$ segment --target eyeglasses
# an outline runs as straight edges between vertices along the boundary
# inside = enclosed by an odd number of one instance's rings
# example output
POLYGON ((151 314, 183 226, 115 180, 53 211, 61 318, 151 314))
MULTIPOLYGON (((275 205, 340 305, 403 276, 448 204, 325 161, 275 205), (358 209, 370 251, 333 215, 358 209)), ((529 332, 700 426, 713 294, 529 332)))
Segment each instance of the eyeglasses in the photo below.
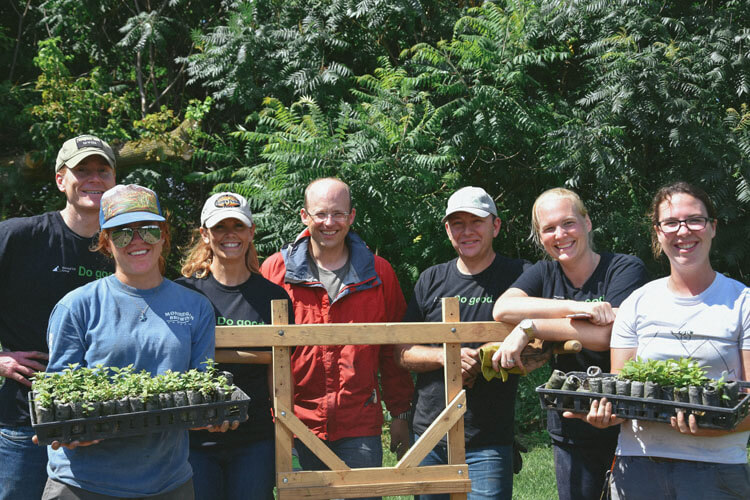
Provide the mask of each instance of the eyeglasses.
POLYGON ((329 217, 335 222, 344 222, 350 214, 350 212, 338 212, 330 213, 322 212, 318 212, 314 214, 308 214, 316 221, 314 222, 322 223, 327 221, 329 217))
POLYGON ((110 238, 116 248, 122 248, 128 245, 133 239, 135 231, 136 232, 144 242, 154 245, 160 241, 162 234, 161 228, 157 225, 147 225, 134 228, 124 227, 112 230, 110 238))
POLYGON ((663 233, 674 233, 679 231, 680 227, 684 224, 690 231, 698 231, 704 229, 708 222, 714 220, 707 217, 691 217, 683 220, 671 219, 658 222, 657 224, 663 233))

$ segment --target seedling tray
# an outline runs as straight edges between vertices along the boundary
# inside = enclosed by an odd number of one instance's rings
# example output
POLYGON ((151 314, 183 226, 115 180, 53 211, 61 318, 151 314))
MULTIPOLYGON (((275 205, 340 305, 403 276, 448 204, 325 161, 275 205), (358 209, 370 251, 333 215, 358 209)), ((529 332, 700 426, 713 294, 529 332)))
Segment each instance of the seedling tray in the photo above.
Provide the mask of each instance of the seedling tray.
MULTIPOLYGON (((613 404, 613 411, 616 416, 628 419, 635 419, 669 423, 671 417, 677 415, 677 409, 696 416, 700 427, 725 430, 731 430, 746 417, 750 408, 750 394, 741 392, 739 402, 732 408, 728 408, 694 404, 683 402, 609 394, 585 391, 574 391, 547 389, 543 384, 536 388, 543 409, 562 412, 567 411, 575 413, 588 413, 592 401, 605 397, 613 404)), ((576 375, 585 385, 585 380, 589 376, 584 372, 572 371, 565 376, 576 375)), ((740 389, 750 387, 750 382, 740 382, 740 389)), ((602 373, 596 376, 605 377, 616 377, 614 374, 602 373)))
POLYGON ((248 418, 249 396, 237 388, 232 392, 230 400, 177 407, 93 417, 43 423, 37 423, 33 394, 29 392, 29 406, 32 424, 37 436, 39 445, 47 445, 57 441, 64 444, 76 441, 87 441, 149 434, 156 432, 185 429, 221 424, 225 421, 234 422, 245 422, 248 418))

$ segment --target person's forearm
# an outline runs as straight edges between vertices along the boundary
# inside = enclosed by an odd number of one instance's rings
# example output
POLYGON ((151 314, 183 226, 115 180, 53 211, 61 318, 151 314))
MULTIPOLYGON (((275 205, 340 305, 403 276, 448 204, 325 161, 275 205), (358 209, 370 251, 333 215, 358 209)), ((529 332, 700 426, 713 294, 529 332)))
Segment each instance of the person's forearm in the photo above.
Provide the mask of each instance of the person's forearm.
POLYGON ((565 300, 547 299, 535 297, 501 297, 496 303, 493 309, 493 316, 496 321, 501 321, 515 324, 526 318, 534 319, 537 318, 563 318, 567 315, 579 312, 580 307, 579 302, 571 300, 565 300))
POLYGON ((565 318, 549 319, 534 319, 533 321, 537 337, 548 341, 558 341, 579 340, 584 348, 594 351, 605 351, 609 349, 612 324, 601 326, 595 325, 586 320, 574 320, 565 318))
POLYGON ((410 371, 419 373, 432 371, 443 368, 444 362, 443 349, 439 347, 419 345, 420 344, 406 344, 395 346, 394 355, 397 364, 402 367, 410 371))

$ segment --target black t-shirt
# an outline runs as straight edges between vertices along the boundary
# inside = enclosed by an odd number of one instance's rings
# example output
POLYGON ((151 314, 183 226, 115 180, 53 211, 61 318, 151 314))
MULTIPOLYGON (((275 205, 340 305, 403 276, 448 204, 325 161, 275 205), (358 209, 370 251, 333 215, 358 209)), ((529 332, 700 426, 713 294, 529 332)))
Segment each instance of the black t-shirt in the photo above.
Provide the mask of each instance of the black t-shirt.
MULTIPOLYGON (((98 278, 106 276, 113 272, 113 261, 90 249, 95 238, 81 237, 70 229, 64 222, 59 212, 50 212, 41 215, 25 218, 15 218, 0 222, 0 274, 2 281, 0 288, 0 342, 5 351, 35 351, 48 352, 46 333, 50 313, 59 300, 70 291, 98 278)), ((6 380, 0 391, 0 424, 10 426, 30 425, 28 413, 27 388, 12 380, 6 380)))
MULTIPOLYGON (((564 273, 559 263, 555 261, 539 261, 526 271, 511 287, 524 291, 528 296, 565 300, 588 301, 606 301, 616 308, 635 290, 648 281, 647 271, 642 261, 634 256, 603 252, 598 265, 590 277, 581 288, 574 287, 564 273)), ((554 439, 566 442, 595 442, 601 439, 616 439, 620 427, 598 430, 579 420, 561 418, 557 412, 552 411, 548 413, 548 430, 554 439)), ((579 354, 557 355, 551 363, 552 367, 566 372, 573 371, 584 371, 590 366, 599 366, 605 373, 610 371, 610 351, 599 352, 583 349, 579 354)))
MULTIPOLYGON (((461 322, 482 321, 492 321, 492 310, 495 300, 507 289, 529 264, 525 261, 496 255, 492 264, 478 275, 464 275, 457 269, 457 259, 431 267, 421 274, 404 317, 404 322, 442 322, 441 298, 446 297, 459 297, 461 322)), ((471 389, 467 389, 467 410, 464 416, 466 446, 470 448, 493 445, 510 445, 513 441, 514 411, 515 398, 518 385, 518 376, 512 374, 506 382, 496 379, 488 382, 480 375, 471 389)), ((415 393, 413 426, 416 433, 422 434, 445 407, 444 371, 441 369, 418 374, 415 393)), ((468 343, 465 347, 479 347, 483 343, 468 343)))
MULTIPOLYGON (((253 273, 249 279, 239 286, 225 286, 220 283, 210 274, 204 279, 179 277, 176 282, 201 293, 209 299, 214 308, 218 326, 247 326, 265 324, 271 324, 271 301, 275 299, 285 299, 289 301, 289 323, 294 324, 293 307, 285 290, 258 274, 253 273)), ((251 398, 248 421, 241 423, 237 430, 225 433, 211 433, 207 431, 190 431, 190 446, 205 446, 220 445, 224 447, 241 446, 258 440, 273 439, 274 431, 271 415, 271 405, 268 384, 268 365, 231 363, 217 365, 217 369, 231 372, 234 376, 234 383, 251 398)), ((270 350, 270 348, 259 347, 252 350, 270 350)))

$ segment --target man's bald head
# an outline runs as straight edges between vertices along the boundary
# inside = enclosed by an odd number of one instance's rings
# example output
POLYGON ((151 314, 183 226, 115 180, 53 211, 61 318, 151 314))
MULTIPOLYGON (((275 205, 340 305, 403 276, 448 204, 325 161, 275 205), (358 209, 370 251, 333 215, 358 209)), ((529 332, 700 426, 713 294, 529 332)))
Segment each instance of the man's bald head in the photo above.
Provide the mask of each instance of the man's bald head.
POLYGON ((304 192, 304 205, 306 210, 309 210, 310 197, 315 196, 324 196, 332 190, 342 190, 346 193, 346 197, 348 201, 348 210, 351 210, 352 206, 350 188, 346 183, 337 178, 331 177, 320 178, 313 181, 307 186, 304 192))

